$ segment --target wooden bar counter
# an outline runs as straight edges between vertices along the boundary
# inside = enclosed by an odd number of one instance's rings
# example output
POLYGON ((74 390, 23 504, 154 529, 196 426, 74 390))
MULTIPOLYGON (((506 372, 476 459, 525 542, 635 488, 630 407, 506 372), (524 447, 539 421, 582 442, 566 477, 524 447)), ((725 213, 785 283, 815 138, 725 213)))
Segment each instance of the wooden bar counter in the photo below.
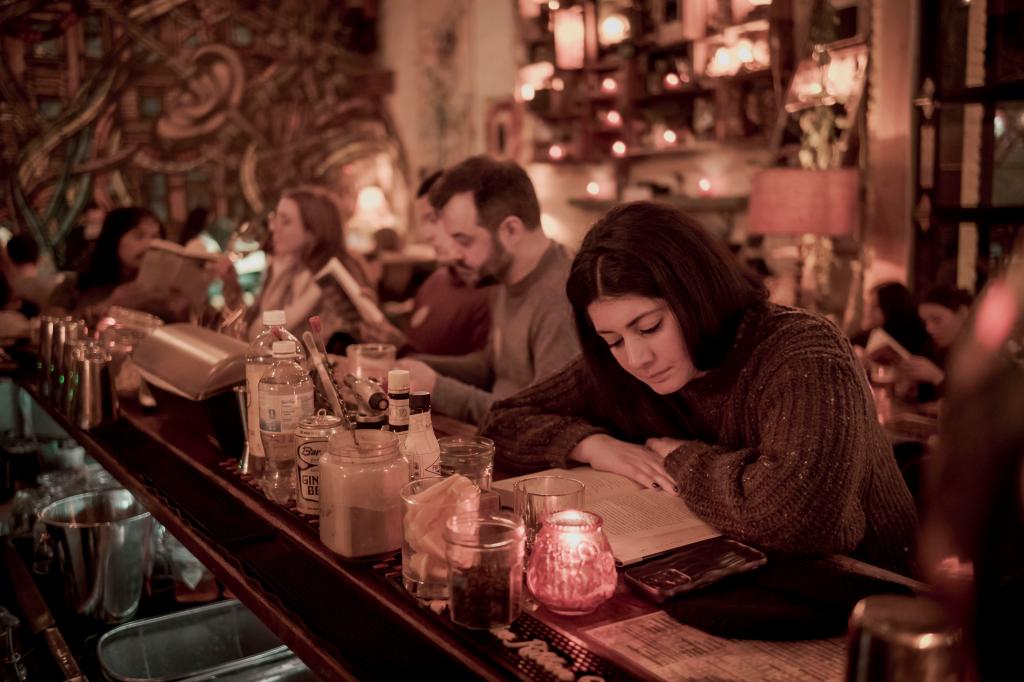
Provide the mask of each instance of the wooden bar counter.
MULTIPOLYGON (((161 400, 155 411, 145 412, 133 401, 122 404, 120 421, 87 432, 76 428, 38 396, 30 380, 20 382, 89 453, 143 503, 148 510, 322 679, 392 679, 412 673, 443 679, 559 679, 490 634, 459 629, 406 594, 393 576, 397 562, 361 563, 341 560, 320 543, 317 530, 298 515, 271 502, 232 471, 213 436, 199 404, 161 400)), ((643 647, 635 637, 658 637, 686 655, 701 651, 706 657, 692 661, 697 677, 724 672, 718 662, 759 655, 794 666, 779 679, 828 679, 841 675, 843 648, 838 640, 782 643, 726 641, 676 623, 656 606, 634 596, 620 578, 617 595, 593 614, 580 618, 560 618, 542 609, 516 622, 517 638, 544 637, 558 652, 572 659, 573 674, 562 679, 651 679, 658 670, 662 678, 677 679, 680 661, 670 661, 659 668, 660 646, 643 647)), ((901 581, 897 576, 846 558, 828 560, 868 575, 901 581)), ((467 435, 473 427, 438 416, 434 423, 439 435, 467 435)))

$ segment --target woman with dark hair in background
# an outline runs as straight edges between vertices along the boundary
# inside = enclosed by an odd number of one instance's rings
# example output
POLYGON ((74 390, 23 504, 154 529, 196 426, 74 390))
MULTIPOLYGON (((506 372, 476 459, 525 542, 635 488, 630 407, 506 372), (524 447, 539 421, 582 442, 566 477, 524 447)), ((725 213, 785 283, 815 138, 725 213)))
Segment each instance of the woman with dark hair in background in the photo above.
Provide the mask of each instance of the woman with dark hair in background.
POLYGON ((804 554, 851 553, 882 567, 908 572, 916 521, 914 507, 877 418, 865 378, 846 340, 832 324, 815 314, 769 304, 763 286, 692 219, 669 207, 643 201, 614 208, 591 228, 573 264, 567 286, 583 356, 555 375, 513 397, 495 403, 481 431, 495 440, 505 468, 527 471, 579 462, 629 477, 643 485, 679 494, 697 516, 729 536, 772 550, 804 554))
POLYGON ((151 241, 164 237, 164 227, 153 213, 147 209, 138 207, 126 207, 112 210, 107 214, 86 269, 75 278, 69 278, 51 296, 48 306, 60 308, 90 317, 103 313, 111 306, 117 305, 150 312, 166 320, 182 320, 188 317, 188 301, 167 291, 147 291, 135 282, 145 252, 151 241))
POLYGON ((966 290, 947 286, 940 286, 929 291, 921 301, 918 310, 933 344, 933 357, 915 356, 903 361, 899 368, 902 378, 909 381, 928 383, 940 388, 944 383, 949 352, 957 340, 967 321, 974 298, 966 290))
POLYGON ((915 298, 904 285, 897 282, 887 282, 875 286, 871 291, 866 301, 864 320, 864 330, 852 337, 851 344, 862 347, 866 346, 871 330, 880 327, 913 355, 928 356, 932 353, 932 343, 925 326, 919 315, 915 298))

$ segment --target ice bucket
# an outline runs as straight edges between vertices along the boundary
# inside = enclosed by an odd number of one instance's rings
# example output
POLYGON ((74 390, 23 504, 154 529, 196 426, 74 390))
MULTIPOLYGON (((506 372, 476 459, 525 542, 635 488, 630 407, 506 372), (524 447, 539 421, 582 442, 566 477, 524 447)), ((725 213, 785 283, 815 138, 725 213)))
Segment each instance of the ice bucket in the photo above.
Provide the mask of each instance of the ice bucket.
POLYGON ((133 617, 138 607, 143 584, 144 554, 148 546, 152 523, 150 515, 127 490, 114 489, 75 495, 55 502, 44 508, 40 514, 46 534, 42 541, 50 544, 63 576, 66 604, 75 613, 94 617, 106 623, 121 623, 133 617))

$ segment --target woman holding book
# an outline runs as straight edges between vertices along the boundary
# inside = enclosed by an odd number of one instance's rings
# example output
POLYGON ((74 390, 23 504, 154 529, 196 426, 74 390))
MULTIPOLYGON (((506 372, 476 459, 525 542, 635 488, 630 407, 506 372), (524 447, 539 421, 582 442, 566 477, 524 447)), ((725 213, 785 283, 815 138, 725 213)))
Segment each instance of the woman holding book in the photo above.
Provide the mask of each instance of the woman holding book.
POLYGON ((146 311, 169 321, 180 321, 188 318, 188 301, 180 294, 164 291, 156 292, 148 290, 136 281, 143 256, 152 241, 164 237, 164 228, 153 212, 141 207, 123 207, 108 212, 87 266, 77 277, 69 278, 53 292, 48 302, 48 307, 71 311, 91 319, 105 313, 108 308, 115 305, 146 311))
POLYGON ((680 495, 697 516, 727 535, 770 550, 804 553, 852 553, 886 568, 908 572, 915 529, 914 506, 877 419, 867 383, 847 341, 833 325, 815 314, 767 303, 764 287, 695 222, 675 209, 641 201, 615 208, 593 226, 574 261, 567 285, 583 356, 554 376, 494 405, 481 431, 496 441, 502 467, 523 472, 577 462, 625 476, 643 485, 680 495))
MULTIPOLYGON (((351 333, 359 319, 355 308, 348 299, 330 287, 320 287, 315 276, 335 256, 365 289, 368 282, 359 261, 345 249, 343 226, 337 198, 324 188, 305 186, 284 190, 275 210, 269 215, 270 241, 267 249, 270 263, 260 293, 247 315, 249 338, 260 332, 262 312, 266 310, 285 310, 288 329, 298 335, 308 327, 308 317, 322 314, 325 333, 351 333)), ((241 295, 232 269, 224 267, 220 274, 225 277, 226 297, 241 295)))

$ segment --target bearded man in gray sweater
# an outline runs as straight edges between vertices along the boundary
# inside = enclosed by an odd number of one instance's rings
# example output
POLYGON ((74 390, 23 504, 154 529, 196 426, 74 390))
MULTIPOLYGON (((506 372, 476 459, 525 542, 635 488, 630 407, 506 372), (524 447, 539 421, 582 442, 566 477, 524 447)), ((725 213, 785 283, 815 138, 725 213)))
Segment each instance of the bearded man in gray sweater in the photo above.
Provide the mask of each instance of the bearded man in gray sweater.
POLYGON ((482 350, 462 356, 421 355, 398 361, 397 365, 410 371, 412 389, 432 392, 432 410, 470 423, 479 423, 495 400, 507 397, 561 369, 580 352, 564 287, 573 258, 564 247, 545 237, 540 225, 540 209, 534 188, 526 172, 515 163, 475 155, 446 171, 431 190, 430 199, 439 216, 441 239, 446 239, 461 279, 477 286, 493 285, 490 302, 492 320, 487 344, 482 350))

